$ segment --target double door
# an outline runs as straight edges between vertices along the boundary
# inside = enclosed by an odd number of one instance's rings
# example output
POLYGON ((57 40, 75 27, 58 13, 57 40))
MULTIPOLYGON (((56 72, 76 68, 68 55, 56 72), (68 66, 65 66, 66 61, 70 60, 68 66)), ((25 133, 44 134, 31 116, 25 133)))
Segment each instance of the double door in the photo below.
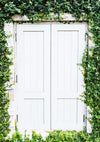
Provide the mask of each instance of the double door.
POLYGON ((83 91, 83 78, 81 72, 77 63, 81 63, 82 57, 83 52, 85 47, 85 39, 84 41, 85 34, 85 30, 86 24, 70 24, 48 23, 42 23, 40 24, 17 24, 17 38, 16 61, 16 73, 18 77, 18 80, 16 84, 17 107, 18 121, 18 128, 23 131, 24 130, 52 130, 57 129, 67 130, 65 129, 72 130, 79 130, 83 129, 83 124, 84 104, 80 101, 79 96, 83 91))

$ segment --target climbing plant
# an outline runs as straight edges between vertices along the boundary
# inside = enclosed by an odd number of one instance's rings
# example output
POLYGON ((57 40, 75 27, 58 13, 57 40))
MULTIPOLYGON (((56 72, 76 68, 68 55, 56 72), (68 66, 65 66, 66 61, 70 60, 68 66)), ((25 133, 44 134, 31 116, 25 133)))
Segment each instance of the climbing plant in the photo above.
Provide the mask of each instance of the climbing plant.
POLYGON ((90 124, 91 123, 93 134, 94 132, 94 137, 100 136, 100 42, 100 1, 98 0, 0 0, 0 140, 3 141, 9 132, 9 124, 10 126, 9 119, 8 108, 9 100, 8 96, 6 94, 7 82, 9 81, 10 71, 9 67, 12 63, 12 62, 9 56, 11 53, 9 50, 6 39, 7 37, 4 30, 4 23, 7 22, 14 22, 12 18, 15 14, 18 14, 22 16, 25 15, 29 18, 29 21, 33 23, 37 21, 40 22, 44 20, 51 20, 62 21, 62 19, 61 15, 64 13, 70 13, 76 19, 75 21, 87 21, 89 25, 89 31, 91 35, 92 36, 88 35, 88 39, 93 41, 94 45, 93 47, 89 47, 87 42, 87 46, 83 56, 82 63, 83 71, 85 86, 85 90, 82 96, 84 101, 89 108, 89 113, 91 114, 91 118, 89 120, 90 124), (56 17, 54 17, 50 14, 52 13, 56 14, 56 17))
POLYGON ((10 70, 9 67, 12 63, 11 59, 7 56, 11 54, 11 53, 8 48, 7 44, 6 39, 7 38, 4 31, 4 23, 2 23, 4 22, 0 23, 0 141, 1 142, 1 139, 3 142, 5 138, 9 132, 10 131, 9 126, 10 123, 9 120, 8 108, 9 104, 9 98, 7 94, 6 93, 6 88, 8 87, 6 83, 8 81, 9 81, 10 70))

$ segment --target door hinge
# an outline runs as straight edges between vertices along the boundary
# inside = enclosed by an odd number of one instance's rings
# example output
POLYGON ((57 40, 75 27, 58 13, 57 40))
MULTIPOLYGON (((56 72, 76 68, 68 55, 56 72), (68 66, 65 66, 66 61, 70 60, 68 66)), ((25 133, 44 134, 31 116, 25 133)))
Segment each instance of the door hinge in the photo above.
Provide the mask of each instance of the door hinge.
POLYGON ((16 83, 18 83, 18 75, 16 75, 16 83))
POLYGON ((15 33, 15 41, 17 41, 17 33, 15 33))
POLYGON ((83 115, 83 122, 87 121, 86 120, 86 117, 84 113, 83 115))
POLYGON ((16 116, 16 120, 18 123, 18 113, 16 116))
POLYGON ((87 43, 87 36, 88 36, 86 32, 85 36, 85 40, 87 43))

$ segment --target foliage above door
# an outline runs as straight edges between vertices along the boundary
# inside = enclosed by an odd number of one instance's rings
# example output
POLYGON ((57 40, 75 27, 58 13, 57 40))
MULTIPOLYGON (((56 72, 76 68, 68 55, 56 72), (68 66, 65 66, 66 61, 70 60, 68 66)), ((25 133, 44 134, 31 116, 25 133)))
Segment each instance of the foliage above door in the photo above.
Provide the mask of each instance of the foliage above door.
POLYGON ((89 32, 92 33, 92 36, 87 35, 90 40, 94 43, 93 47, 88 48, 88 43, 87 41, 87 46, 83 56, 82 65, 84 71, 83 71, 85 86, 85 90, 83 94, 83 98, 86 105, 90 107, 89 113, 92 115, 91 119, 89 120, 92 125, 93 133, 94 131, 95 136, 100 135, 100 42, 100 10, 100 1, 98 0, 73 0, 69 1, 63 0, 37 0, 39 1, 33 0, 17 0, 19 1, 13 0, 0 0, 0 136, 1 140, 4 140, 7 135, 9 131, 9 118, 8 111, 9 99, 6 94, 7 82, 8 80, 9 82, 10 71, 9 67, 12 63, 12 60, 8 57, 11 53, 9 50, 6 39, 7 37, 4 30, 4 23, 7 22, 13 22, 12 17, 16 14, 22 15, 26 15, 32 23, 36 21, 51 20, 62 21, 61 14, 66 13, 68 13, 73 14, 71 15, 77 19, 74 21, 80 21, 80 17, 82 21, 87 21, 89 25, 89 32), (52 13, 57 14, 56 18, 51 16, 50 13, 52 13))

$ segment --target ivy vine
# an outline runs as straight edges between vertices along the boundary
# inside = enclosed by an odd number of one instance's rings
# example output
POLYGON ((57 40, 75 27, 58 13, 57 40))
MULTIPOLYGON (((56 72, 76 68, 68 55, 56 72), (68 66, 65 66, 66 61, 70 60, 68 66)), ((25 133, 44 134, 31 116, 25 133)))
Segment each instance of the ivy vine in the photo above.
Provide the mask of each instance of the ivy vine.
POLYGON ((13 17, 16 13, 22 16, 25 15, 29 18, 29 21, 33 23, 33 22, 47 20, 55 20, 55 18, 51 16, 51 12, 57 15, 56 19, 57 21, 61 21, 62 19, 61 14, 65 13, 69 13, 78 21, 79 21, 81 17, 82 21, 88 21, 89 27, 89 31, 92 35, 93 36, 88 35, 88 39, 93 41, 94 45, 93 47, 88 47, 88 44, 87 46, 83 56, 82 63, 83 71, 85 86, 85 90, 83 96, 82 94, 83 99, 86 104, 90 108, 89 113, 91 114, 91 118, 89 120, 90 124, 91 123, 93 134, 94 134, 94 138, 99 136, 100 138, 100 1, 98 0, 0 0, 0 140, 4 142, 5 138, 9 132, 9 124, 10 126, 8 110, 9 102, 9 98, 6 93, 6 89, 7 87, 6 83, 9 81, 9 77, 11 73, 9 67, 12 63, 12 62, 9 56, 11 53, 9 50, 7 43, 7 37, 4 30, 4 23, 7 22, 13 22, 12 15, 13 17))

